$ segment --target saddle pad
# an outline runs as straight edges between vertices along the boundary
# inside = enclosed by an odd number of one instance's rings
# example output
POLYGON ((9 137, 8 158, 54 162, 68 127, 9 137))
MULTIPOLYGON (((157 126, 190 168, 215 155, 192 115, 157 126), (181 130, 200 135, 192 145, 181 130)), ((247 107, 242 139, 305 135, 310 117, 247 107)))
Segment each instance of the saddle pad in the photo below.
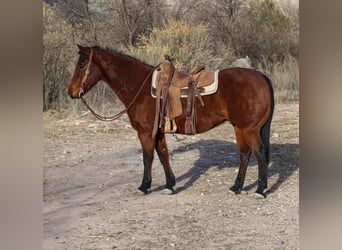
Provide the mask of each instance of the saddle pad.
MULTIPOLYGON (((199 91, 201 96, 209 95, 214 94, 217 92, 218 86, 218 76, 219 70, 216 70, 214 73, 214 82, 209 85, 202 87, 198 88, 199 91)), ((156 98, 156 89, 158 73, 161 71, 155 70, 152 75, 151 93, 152 97, 156 98)), ((185 88, 181 88, 181 98, 187 98, 187 87, 183 87, 185 88)))

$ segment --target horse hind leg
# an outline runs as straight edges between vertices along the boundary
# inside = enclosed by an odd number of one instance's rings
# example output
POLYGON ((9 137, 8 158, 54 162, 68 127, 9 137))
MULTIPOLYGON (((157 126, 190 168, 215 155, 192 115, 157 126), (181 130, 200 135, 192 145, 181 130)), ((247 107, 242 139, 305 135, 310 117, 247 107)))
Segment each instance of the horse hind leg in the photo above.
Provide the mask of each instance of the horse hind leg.
POLYGON ((248 142, 247 142, 250 147, 252 150, 254 155, 257 160, 258 164, 258 187, 255 193, 260 197, 265 197, 264 191, 267 187, 267 174, 268 162, 269 146, 266 142, 266 146, 264 142, 265 141, 261 138, 261 134, 259 129, 250 132, 248 138, 249 138, 248 142))
POLYGON ((251 153, 251 151, 248 145, 245 141, 243 137, 243 134, 241 130, 237 128, 235 128, 236 139, 239 151, 240 160, 240 164, 238 173, 236 178, 235 183, 229 190, 234 193, 236 194, 240 194, 243 187, 244 182, 246 173, 251 153))
POLYGON ((265 78, 269 85, 270 89, 271 99, 270 108, 270 112, 267 119, 265 123, 261 128, 261 129, 257 131, 257 135, 259 136, 259 140, 258 147, 253 150, 253 152, 257 159, 258 163, 258 187, 256 191, 256 194, 262 197, 265 197, 265 194, 263 192, 267 187, 267 174, 269 165, 270 151, 270 130, 272 118, 273 117, 274 105, 273 88, 270 80, 265 76, 265 78))
POLYGON ((260 150, 253 151, 254 154, 258 162, 258 187, 255 194, 261 197, 265 197, 264 191, 267 187, 267 168, 268 166, 267 161, 268 163, 267 159, 266 155, 267 155, 266 151, 267 151, 265 147, 262 143, 259 149, 260 150))

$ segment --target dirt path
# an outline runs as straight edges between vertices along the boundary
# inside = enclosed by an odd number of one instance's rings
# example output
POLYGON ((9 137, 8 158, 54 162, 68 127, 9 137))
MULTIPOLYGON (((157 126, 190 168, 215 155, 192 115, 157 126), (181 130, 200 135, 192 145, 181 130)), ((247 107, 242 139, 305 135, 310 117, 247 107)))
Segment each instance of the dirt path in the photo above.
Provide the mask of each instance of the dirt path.
POLYGON ((253 195, 256 189, 257 169, 256 161, 252 158, 247 173, 245 185, 248 194, 236 196, 228 193, 228 189, 234 182, 239 163, 233 130, 230 124, 226 123, 204 134, 193 136, 177 136, 167 135, 167 139, 171 162, 177 181, 175 195, 163 195, 162 189, 165 184, 164 170, 156 156, 153 166, 152 192, 146 196, 137 194, 136 189, 141 183, 143 170, 141 148, 135 131, 130 127, 127 117, 112 123, 107 123, 96 121, 88 116, 76 119, 50 112, 44 114, 44 232, 43 249, 245 249, 299 249, 299 118, 298 105, 278 105, 275 110, 271 133, 271 152, 272 164, 269 171, 269 187, 266 199, 255 199, 253 195))

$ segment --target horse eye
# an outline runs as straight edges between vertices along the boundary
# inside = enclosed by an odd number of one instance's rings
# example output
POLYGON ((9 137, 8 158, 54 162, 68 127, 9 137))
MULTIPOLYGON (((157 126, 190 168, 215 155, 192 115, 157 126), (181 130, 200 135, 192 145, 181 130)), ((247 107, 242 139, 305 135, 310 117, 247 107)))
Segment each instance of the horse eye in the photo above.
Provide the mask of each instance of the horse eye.
POLYGON ((88 62, 88 60, 80 63, 80 68, 83 69, 88 62))

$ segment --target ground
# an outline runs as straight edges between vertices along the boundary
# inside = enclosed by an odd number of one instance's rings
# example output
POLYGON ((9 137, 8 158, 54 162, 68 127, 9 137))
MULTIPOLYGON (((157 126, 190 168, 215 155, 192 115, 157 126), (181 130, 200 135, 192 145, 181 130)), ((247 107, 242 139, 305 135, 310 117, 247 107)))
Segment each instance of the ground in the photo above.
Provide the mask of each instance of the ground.
POLYGON ((165 176, 157 155, 154 160, 152 189, 148 195, 141 195, 137 190, 142 180, 143 166, 141 149, 136 132, 131 128, 126 115, 116 121, 108 123, 97 121, 89 115, 79 116, 50 111, 43 114, 44 161, 43 172, 44 191, 43 218, 44 227, 43 242, 43 249, 216 249, 299 249, 299 108, 297 104, 276 105, 271 130, 271 165, 269 169, 269 187, 266 191, 267 197, 259 200, 253 195, 256 189, 257 171, 256 161, 252 157, 247 173, 245 183, 246 194, 235 195, 228 192, 229 187, 233 185, 238 169, 239 160, 233 128, 229 123, 225 123, 204 134, 192 136, 176 135, 167 135, 167 139, 171 162, 177 181, 175 188, 176 194, 164 195, 165 176))

